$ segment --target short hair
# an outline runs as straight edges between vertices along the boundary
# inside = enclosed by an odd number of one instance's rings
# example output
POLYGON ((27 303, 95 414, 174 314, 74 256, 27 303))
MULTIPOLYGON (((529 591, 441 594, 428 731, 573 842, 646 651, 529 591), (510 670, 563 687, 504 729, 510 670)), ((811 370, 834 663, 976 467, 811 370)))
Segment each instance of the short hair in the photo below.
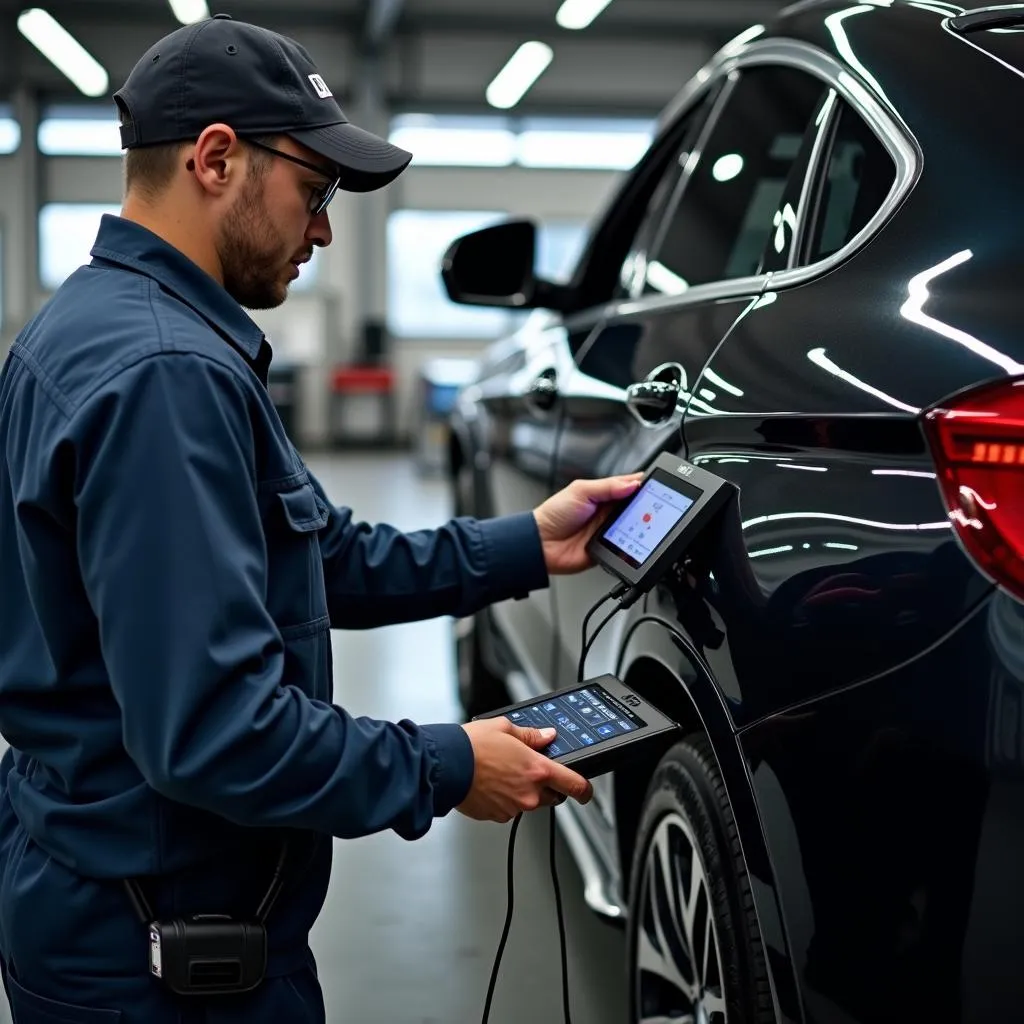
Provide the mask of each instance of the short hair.
MULTIPOLYGON (((182 150, 193 143, 190 139, 184 141, 132 148, 126 151, 124 163, 125 192, 136 191, 151 200, 158 198, 169 186, 180 163, 182 150)), ((254 147, 250 149, 249 180, 261 179, 270 166, 271 154, 254 147)), ((278 136, 265 136, 254 140, 272 145, 278 136)))
POLYGON ((126 192, 137 191, 154 200, 169 186, 180 161, 180 155, 188 142, 175 142, 134 148, 127 150, 124 163, 126 192))

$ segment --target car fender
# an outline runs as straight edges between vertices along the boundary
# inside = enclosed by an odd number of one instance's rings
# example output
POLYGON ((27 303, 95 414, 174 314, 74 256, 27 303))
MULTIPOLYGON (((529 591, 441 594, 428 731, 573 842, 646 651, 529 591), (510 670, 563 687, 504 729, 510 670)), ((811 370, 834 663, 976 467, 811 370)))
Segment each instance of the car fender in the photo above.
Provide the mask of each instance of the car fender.
MULTIPOLYGON (((641 614, 632 622, 624 637, 616 672, 630 687, 677 720, 685 734, 700 731, 708 736, 718 760, 737 828, 770 973, 779 1020, 802 1020, 795 964, 780 905, 777 884, 753 793, 750 772, 722 696, 704 662, 685 635, 659 615, 641 614)), ((615 775, 615 806, 623 879, 628 878, 632 862, 632 848, 649 780, 660 754, 615 775)))

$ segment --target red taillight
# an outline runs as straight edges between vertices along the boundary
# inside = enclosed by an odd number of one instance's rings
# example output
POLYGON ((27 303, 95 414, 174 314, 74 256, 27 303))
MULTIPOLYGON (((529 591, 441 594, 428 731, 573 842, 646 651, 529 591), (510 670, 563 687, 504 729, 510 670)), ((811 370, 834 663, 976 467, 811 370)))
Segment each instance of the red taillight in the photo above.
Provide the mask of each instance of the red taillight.
POLYGON ((993 580, 1024 600, 1024 380, 1018 379, 990 384, 958 396, 940 408, 928 412, 923 421, 938 469, 938 477, 952 522, 966 550, 993 580))

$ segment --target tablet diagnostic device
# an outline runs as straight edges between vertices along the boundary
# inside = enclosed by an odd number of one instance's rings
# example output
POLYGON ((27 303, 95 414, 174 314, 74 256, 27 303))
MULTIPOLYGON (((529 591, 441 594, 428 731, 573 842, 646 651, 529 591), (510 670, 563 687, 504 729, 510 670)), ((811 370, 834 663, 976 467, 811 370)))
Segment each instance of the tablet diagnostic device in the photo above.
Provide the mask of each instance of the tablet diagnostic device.
POLYGON ((694 541, 735 490, 732 484, 674 455, 662 454, 652 464, 637 491, 613 510, 606 523, 589 542, 588 551, 597 563, 630 586, 634 597, 650 589, 694 541))
POLYGON ((653 739, 669 735, 678 730, 677 724, 651 704, 628 689, 626 685, 612 675, 604 675, 574 686, 559 690, 534 700, 521 702, 477 717, 486 718, 505 716, 515 725, 540 728, 554 727, 558 736, 542 753, 569 766, 585 777, 600 775, 613 769, 653 739))

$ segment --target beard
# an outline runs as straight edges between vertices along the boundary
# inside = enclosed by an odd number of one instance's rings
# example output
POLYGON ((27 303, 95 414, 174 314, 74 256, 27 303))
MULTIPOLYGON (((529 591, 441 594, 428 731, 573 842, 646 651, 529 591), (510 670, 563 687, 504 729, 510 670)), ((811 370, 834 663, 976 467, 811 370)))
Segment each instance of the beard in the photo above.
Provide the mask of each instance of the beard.
POLYGON ((245 188, 225 217, 217 244, 217 250, 222 269, 225 289, 242 307, 257 310, 274 308, 282 304, 287 296, 288 284, 283 274, 289 264, 285 242, 275 230, 267 213, 264 198, 264 182, 258 179, 250 179, 245 188))

